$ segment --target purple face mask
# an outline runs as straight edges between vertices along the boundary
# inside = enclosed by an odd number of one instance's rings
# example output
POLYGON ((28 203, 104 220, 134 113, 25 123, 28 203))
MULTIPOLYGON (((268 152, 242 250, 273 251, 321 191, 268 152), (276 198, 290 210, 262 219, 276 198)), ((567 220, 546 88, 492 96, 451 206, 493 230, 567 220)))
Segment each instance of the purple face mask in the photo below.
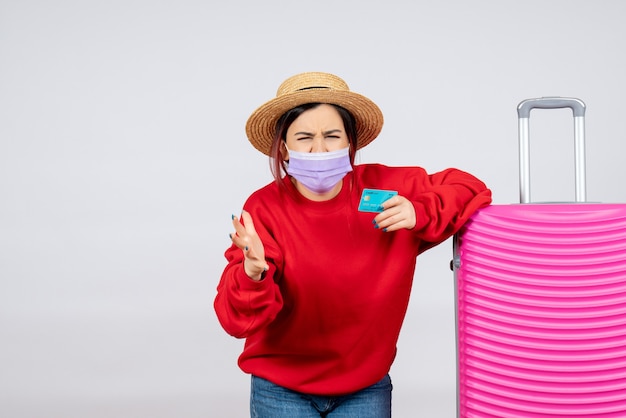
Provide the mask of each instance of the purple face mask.
POLYGON ((322 194, 331 190, 348 172, 352 171, 349 156, 349 146, 340 150, 328 152, 311 153, 307 152, 305 153, 288 150, 289 156, 289 160, 286 172, 292 176, 300 183, 308 189, 316 193, 322 194))

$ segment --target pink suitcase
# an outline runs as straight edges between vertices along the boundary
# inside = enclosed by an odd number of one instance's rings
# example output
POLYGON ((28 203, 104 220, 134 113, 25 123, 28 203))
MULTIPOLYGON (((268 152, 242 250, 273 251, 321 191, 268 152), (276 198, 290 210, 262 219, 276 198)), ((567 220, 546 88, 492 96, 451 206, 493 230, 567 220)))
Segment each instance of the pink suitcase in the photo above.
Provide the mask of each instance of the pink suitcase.
POLYGON ((454 257, 452 262, 455 278, 457 329, 457 415, 462 418, 571 417, 600 418, 626 418, 626 204, 605 204, 585 203, 584 103, 578 99, 562 98, 542 98, 523 101, 518 107, 520 154, 520 204, 493 205, 479 211, 453 239, 454 257), (559 108, 570 107, 574 113, 576 152, 576 202, 566 204, 550 203, 544 204, 530 203, 529 146, 528 127, 530 112, 533 108, 559 108))

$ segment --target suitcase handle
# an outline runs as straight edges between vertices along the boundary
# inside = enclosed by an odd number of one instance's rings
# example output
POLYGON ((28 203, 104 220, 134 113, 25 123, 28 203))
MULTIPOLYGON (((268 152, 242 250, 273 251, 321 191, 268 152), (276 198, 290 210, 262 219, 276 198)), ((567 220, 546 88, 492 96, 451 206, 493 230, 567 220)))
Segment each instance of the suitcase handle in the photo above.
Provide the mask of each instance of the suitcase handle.
POLYGON ((520 203, 530 203, 530 157, 529 124, 530 111, 535 108, 550 109, 568 108, 572 109, 574 120, 575 146, 575 180, 576 202, 586 202, 586 194, 585 141, 584 123, 585 113, 586 106, 582 100, 574 98, 555 97, 541 97, 543 98, 528 99, 521 102, 518 106, 518 127, 519 149, 520 203))
POLYGON ((574 98, 552 97, 541 97, 543 98, 528 99, 521 102, 518 107, 518 114, 519 118, 529 118, 531 110, 535 108, 548 109, 555 109, 568 107, 572 109, 574 117, 585 116, 585 104, 581 100, 574 98))

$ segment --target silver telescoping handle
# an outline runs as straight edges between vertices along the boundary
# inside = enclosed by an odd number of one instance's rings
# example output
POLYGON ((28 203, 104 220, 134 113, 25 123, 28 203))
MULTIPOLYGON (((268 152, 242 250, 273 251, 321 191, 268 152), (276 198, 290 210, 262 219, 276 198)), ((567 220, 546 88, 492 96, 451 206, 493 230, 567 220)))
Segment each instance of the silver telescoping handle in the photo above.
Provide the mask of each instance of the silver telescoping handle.
POLYGON ((520 186, 520 203, 530 203, 530 157, 529 124, 530 111, 535 108, 548 109, 568 108, 572 109, 574 120, 575 146, 575 184, 576 202, 586 202, 586 178, 585 155, 585 135, 584 122, 586 105, 580 99, 560 97, 541 97, 543 98, 528 99, 521 102, 518 106, 518 122, 520 186))

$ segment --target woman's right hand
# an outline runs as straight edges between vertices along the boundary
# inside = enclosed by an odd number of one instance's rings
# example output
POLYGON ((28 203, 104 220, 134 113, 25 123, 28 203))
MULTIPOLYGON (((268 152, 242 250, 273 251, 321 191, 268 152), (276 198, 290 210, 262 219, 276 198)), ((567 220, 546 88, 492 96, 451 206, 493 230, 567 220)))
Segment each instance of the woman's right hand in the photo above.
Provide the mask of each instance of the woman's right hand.
POLYGON ((262 274, 270 268, 265 259, 264 246, 254 227, 253 221, 250 215, 247 211, 243 211, 241 217, 242 223, 240 219, 233 215, 232 220, 235 230, 235 234, 230 234, 230 238, 235 245, 243 251, 244 257, 244 268, 247 275, 252 279, 258 281, 262 279, 262 274))

